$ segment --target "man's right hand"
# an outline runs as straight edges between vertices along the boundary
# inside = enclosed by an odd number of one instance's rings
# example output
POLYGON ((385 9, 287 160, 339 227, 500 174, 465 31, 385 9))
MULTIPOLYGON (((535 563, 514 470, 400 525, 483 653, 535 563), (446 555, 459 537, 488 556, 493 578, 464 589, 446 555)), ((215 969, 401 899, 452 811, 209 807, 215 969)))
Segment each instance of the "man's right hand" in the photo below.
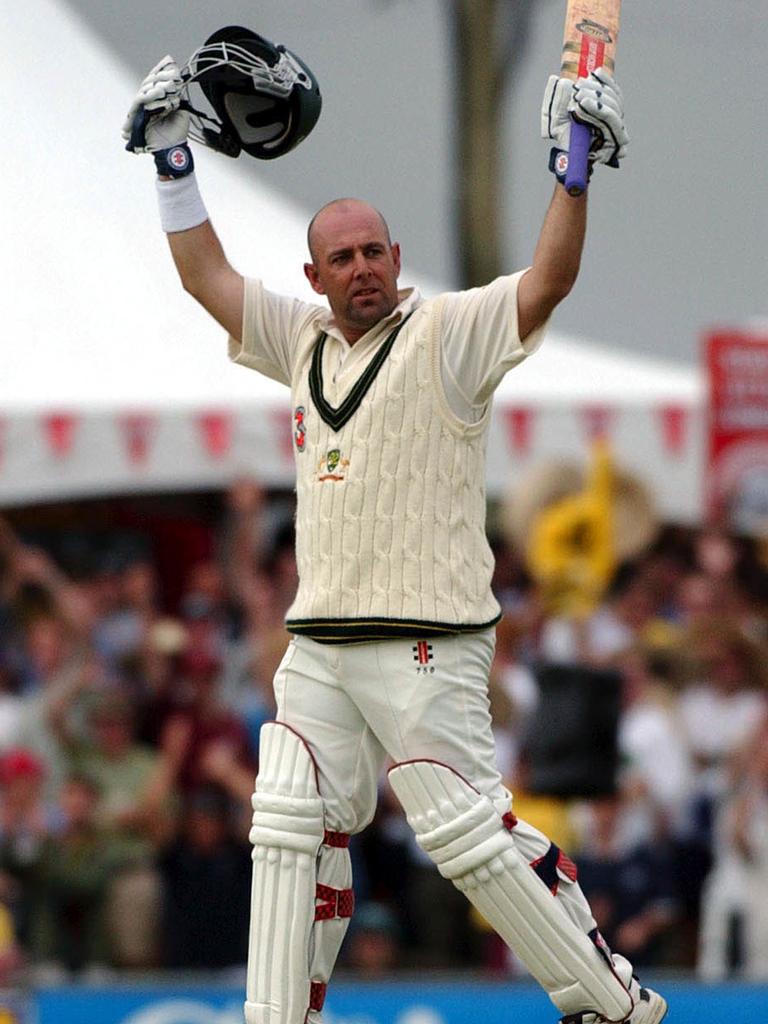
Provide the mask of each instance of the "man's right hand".
POLYGON ((171 56, 165 56, 145 77, 129 110, 121 134, 126 141, 128 151, 136 153, 154 153, 184 145, 187 138, 190 117, 188 112, 180 108, 184 83, 178 65, 171 56))
POLYGON ((187 141, 191 115, 186 109, 186 84, 174 59, 167 55, 144 77, 121 129, 129 152, 153 154, 158 178, 156 190, 160 207, 162 228, 167 234, 175 264, 185 288, 236 340, 242 339, 243 277, 232 268, 210 223, 193 174, 194 159, 187 141))

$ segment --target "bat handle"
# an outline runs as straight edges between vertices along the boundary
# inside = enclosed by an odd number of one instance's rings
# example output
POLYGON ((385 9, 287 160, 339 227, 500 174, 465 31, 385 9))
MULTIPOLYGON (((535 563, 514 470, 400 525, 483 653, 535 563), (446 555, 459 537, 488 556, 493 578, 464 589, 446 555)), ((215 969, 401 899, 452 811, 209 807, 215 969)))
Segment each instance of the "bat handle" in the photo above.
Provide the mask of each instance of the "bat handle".
POLYGON ((592 131, 590 127, 572 118, 568 157, 568 166, 566 174, 565 187, 569 195, 576 196, 583 194, 586 190, 588 182, 588 156, 592 142, 592 131))

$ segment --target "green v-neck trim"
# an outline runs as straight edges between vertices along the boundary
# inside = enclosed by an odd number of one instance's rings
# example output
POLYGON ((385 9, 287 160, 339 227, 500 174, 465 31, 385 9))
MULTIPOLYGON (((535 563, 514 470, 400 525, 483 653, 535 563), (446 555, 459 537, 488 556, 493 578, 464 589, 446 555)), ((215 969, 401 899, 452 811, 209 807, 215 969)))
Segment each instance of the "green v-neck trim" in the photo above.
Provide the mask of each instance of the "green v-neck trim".
POLYGON ((412 314, 402 320, 388 336, 358 379, 342 403, 337 407, 332 406, 325 398, 324 393, 322 366, 324 348, 328 337, 326 332, 322 332, 319 336, 314 349, 309 375, 309 382, 311 397, 323 421, 335 431, 340 430, 356 412, 388 356, 401 330, 412 314))

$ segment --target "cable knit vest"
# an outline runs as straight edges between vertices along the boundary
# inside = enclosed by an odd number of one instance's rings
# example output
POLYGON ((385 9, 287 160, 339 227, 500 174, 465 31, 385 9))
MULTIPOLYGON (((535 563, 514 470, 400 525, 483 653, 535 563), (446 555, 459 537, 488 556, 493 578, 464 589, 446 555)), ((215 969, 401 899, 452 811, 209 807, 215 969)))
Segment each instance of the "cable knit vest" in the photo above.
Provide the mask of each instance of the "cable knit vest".
POLYGON ((292 388, 297 479, 297 553, 300 588, 287 616, 287 629, 325 643, 346 643, 397 637, 424 637, 484 629, 498 621, 500 608, 490 589, 493 559, 485 534, 485 453, 490 407, 478 424, 463 424, 448 407, 441 384, 439 345, 440 303, 428 301, 384 339, 360 376, 332 406, 322 374, 323 334, 305 363, 297 367, 292 388))

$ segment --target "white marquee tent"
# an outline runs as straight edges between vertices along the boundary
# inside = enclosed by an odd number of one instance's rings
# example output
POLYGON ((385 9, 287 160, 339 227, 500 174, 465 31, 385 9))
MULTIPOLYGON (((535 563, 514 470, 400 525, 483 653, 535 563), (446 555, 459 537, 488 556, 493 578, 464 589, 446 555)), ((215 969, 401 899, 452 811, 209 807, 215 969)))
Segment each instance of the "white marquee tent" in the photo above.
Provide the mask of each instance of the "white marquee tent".
MULTIPOLYGON (((23 5, 5 5, 0 13, 6 56, 1 76, 11 123, 0 140, 4 190, 0 380, 0 504, 11 505, 63 497, 218 486, 240 473, 252 473, 267 485, 291 485, 292 465, 289 396, 285 387, 227 362, 224 333, 179 289, 156 215, 150 160, 124 154, 118 132, 135 85, 90 31, 57 0, 29 0, 23 5), (30 72, 29 53, 66 54, 66 64, 38 61, 30 72)), ((499 390, 490 443, 489 488, 499 494, 514 475, 544 457, 584 458, 591 435, 602 430, 611 438, 620 461, 655 488, 663 514, 681 521, 698 517, 702 454, 703 383, 696 372, 637 357, 616 354, 552 333, 538 354, 508 376, 499 390)), ((276 290, 311 297, 301 269, 307 215, 258 183, 258 167, 197 150, 196 157, 209 208, 234 264, 276 290)))

